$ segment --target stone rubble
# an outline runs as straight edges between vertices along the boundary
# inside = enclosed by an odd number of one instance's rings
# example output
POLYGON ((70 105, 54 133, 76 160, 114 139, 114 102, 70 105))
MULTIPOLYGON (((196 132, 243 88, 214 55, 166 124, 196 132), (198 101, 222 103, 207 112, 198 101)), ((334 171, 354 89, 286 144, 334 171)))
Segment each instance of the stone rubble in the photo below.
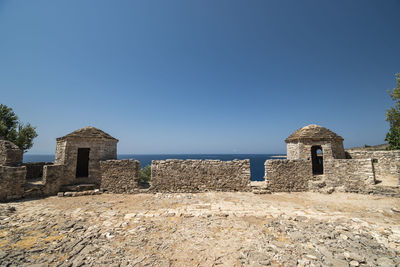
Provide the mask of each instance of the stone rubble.
POLYGON ((204 193, 115 195, 109 194, 80 196, 66 201, 62 198, 52 197, 45 199, 0 204, 0 261, 2 266, 92 266, 294 266, 396 266, 400 261, 400 214, 398 210, 400 200, 391 198, 339 193, 324 195, 316 193, 283 193, 271 195, 255 195, 251 193, 212 193, 204 193))

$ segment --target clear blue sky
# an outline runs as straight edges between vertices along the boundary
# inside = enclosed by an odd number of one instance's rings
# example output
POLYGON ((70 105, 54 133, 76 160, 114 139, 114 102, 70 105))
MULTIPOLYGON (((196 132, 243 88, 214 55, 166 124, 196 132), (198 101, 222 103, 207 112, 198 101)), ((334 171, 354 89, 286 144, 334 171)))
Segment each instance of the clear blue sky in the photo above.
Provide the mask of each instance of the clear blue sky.
POLYGON ((182 0, 102 1, 98 0, 34 1, 0 0, 0 102, 13 108, 21 120, 35 125, 39 134, 30 153, 55 153, 55 138, 88 125, 100 128, 119 139, 119 153, 281 153, 286 151, 284 140, 290 133, 303 126, 315 123, 331 129, 345 138, 345 147, 383 143, 389 125, 385 122, 385 110, 393 104, 386 91, 395 86, 395 73, 400 72, 400 1, 392 0, 379 1, 355 0, 332 1, 324 0, 307 1, 257 0, 182 0))

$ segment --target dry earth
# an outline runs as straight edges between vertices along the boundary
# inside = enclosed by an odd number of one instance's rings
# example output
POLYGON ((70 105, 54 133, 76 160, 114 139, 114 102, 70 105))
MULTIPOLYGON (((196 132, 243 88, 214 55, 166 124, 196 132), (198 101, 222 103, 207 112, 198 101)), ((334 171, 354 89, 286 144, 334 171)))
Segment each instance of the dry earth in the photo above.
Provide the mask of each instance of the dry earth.
POLYGON ((79 266, 83 265, 124 266, 295 266, 395 266, 400 262, 400 199, 376 196, 336 193, 329 195, 314 193, 284 193, 268 195, 257 195, 250 193, 212 193, 191 194, 154 194, 114 195, 108 194, 67 198, 50 197, 45 199, 0 204, 0 266, 79 266))

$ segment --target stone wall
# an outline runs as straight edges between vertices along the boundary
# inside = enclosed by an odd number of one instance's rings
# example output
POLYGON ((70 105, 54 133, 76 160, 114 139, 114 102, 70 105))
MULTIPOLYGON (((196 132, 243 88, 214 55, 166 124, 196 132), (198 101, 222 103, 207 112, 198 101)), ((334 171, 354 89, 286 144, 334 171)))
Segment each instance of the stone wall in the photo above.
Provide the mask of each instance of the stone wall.
POLYGON ((394 179, 400 178, 400 150, 384 151, 377 151, 355 150, 346 150, 347 156, 352 159, 372 159, 375 173, 375 178, 378 180, 383 180, 389 178, 396 178, 394 179))
POLYGON ((23 163, 22 165, 26 167, 27 174, 26 175, 26 179, 28 180, 32 179, 41 178, 43 177, 43 167, 46 165, 51 165, 54 163, 48 162, 32 162, 28 163, 23 163))
POLYGON ((265 180, 267 184, 268 189, 274 192, 290 192, 307 191, 309 181, 313 179, 311 160, 287 160, 275 159, 273 160, 267 160, 265 163, 265 180))
POLYGON ((357 192, 367 186, 375 184, 374 168, 371 159, 335 159, 333 160, 324 160, 324 180, 327 187, 341 188, 345 191, 357 192))
POLYGON ((14 166, 14 167, 18 166, 22 163, 23 155, 23 151, 20 149, 13 143, 9 141, 5 140, 0 140, 0 165, 5 166, 14 166))
POLYGON ((109 160, 100 162, 101 174, 101 183, 100 188, 108 191, 114 193, 131 193, 139 188, 140 168, 140 162, 133 159, 127 160, 109 160))
MULTIPOLYGON (((301 144, 293 142, 289 142, 291 143, 287 143, 287 159, 300 159, 300 153, 301 147, 300 149, 301 144)), ((311 152, 310 150, 310 156, 308 157, 311 157, 311 152)))
POLYGON ((26 167, 18 167, 0 166, 0 201, 5 201, 13 199, 17 199, 22 197, 24 193, 24 185, 26 181, 25 177, 26 175, 26 167))
POLYGON ((223 161, 217 160, 154 160, 152 163, 152 168, 151 189, 158 192, 193 192, 216 191, 245 191, 249 190, 250 176, 250 160, 244 160, 223 161))
POLYGON ((63 176, 64 170, 64 165, 45 165, 43 168, 43 178, 44 190, 43 194, 46 195, 53 195, 58 193, 61 186, 61 179, 59 179, 63 176))
POLYGON ((43 165, 43 178, 39 181, 31 181, 27 180, 25 187, 24 198, 32 198, 43 197, 52 195, 56 195, 59 191, 61 186, 61 179, 63 175, 64 165, 56 165, 50 164, 52 165, 43 165))

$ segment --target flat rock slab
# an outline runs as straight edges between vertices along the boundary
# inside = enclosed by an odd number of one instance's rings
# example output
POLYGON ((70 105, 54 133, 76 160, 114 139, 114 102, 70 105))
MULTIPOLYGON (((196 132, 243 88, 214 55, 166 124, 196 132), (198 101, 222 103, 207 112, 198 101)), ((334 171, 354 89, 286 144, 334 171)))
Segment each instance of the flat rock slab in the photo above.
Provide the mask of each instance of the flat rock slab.
POLYGON ((392 209, 400 206, 400 199, 380 196, 337 193, 329 195, 314 193, 286 193, 259 195, 251 193, 234 193, 210 192, 208 193, 115 195, 111 194, 80 196, 73 198, 50 197, 45 199, 0 204, 0 260, 3 265, 42 265, 76 266, 87 265, 154 266, 297 266, 393 266, 400 261, 400 213, 392 209))

